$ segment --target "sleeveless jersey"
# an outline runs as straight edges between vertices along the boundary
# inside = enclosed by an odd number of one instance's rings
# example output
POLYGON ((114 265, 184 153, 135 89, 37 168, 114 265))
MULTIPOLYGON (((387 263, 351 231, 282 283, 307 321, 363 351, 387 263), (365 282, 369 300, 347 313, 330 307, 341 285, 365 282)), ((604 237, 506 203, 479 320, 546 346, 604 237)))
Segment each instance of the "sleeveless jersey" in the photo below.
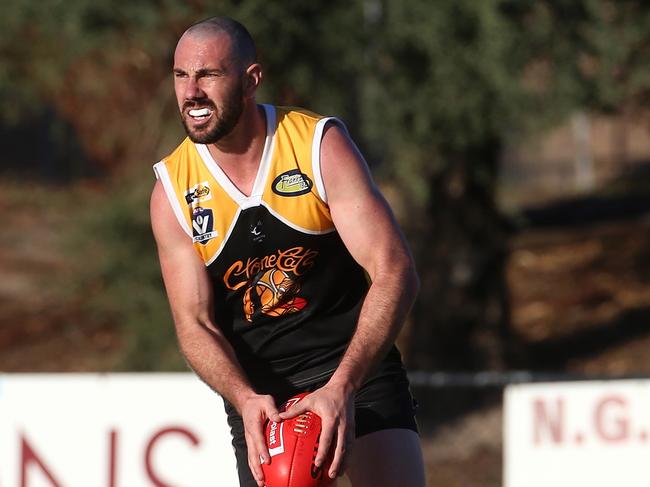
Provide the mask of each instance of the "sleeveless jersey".
POLYGON ((185 139, 173 152, 154 167, 178 220, 206 265, 213 285, 216 324, 230 341, 243 368, 252 384, 260 389, 279 380, 298 385, 315 381, 332 372, 338 364, 353 333, 368 283, 363 270, 352 258, 334 227, 320 170, 320 148, 323 131, 327 122, 340 123, 337 119, 324 117, 302 110, 262 105, 266 116, 267 134, 257 176, 250 197, 241 193, 212 158, 206 146, 185 139))

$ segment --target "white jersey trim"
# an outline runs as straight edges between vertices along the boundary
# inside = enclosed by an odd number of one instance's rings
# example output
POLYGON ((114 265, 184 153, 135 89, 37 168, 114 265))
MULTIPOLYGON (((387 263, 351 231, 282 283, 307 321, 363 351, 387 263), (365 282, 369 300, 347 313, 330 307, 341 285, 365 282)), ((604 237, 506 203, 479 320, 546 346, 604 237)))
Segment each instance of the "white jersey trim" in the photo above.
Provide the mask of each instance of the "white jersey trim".
POLYGON ((276 120, 275 107, 265 104, 262 106, 265 111, 266 119, 266 137, 264 147, 255 181, 250 196, 243 194, 231 181, 220 166, 215 162, 206 145, 202 144, 195 144, 198 152, 207 168, 212 174, 219 184, 234 201, 238 204, 241 209, 245 209, 259 205, 261 201, 271 164, 275 143, 275 128, 276 120))
POLYGON ((272 215, 286 225, 295 230, 305 234, 314 235, 322 235, 334 232, 336 229, 334 226, 329 229, 319 231, 306 229, 295 224, 284 217, 278 213, 265 201, 261 201, 261 205, 265 207, 272 215))
POLYGON ((347 136, 348 132, 346 126, 341 120, 335 117, 326 117, 317 122, 312 143, 312 171, 314 178, 314 183, 320 198, 324 203, 327 203, 327 195, 322 176, 321 167, 320 152, 323 133, 327 123, 332 122, 342 128, 347 136))
POLYGON ((168 200, 182 228, 191 239, 193 236, 192 232, 188 224, 182 209, 177 198, 175 190, 166 167, 163 160, 152 166, 157 179, 161 181, 168 200))
POLYGON ((209 260, 205 262, 205 266, 207 267, 213 263, 218 257, 222 251, 229 239, 239 218, 242 209, 240 207, 237 211, 233 218, 229 228, 224 236, 220 245, 216 252, 211 256, 209 260))

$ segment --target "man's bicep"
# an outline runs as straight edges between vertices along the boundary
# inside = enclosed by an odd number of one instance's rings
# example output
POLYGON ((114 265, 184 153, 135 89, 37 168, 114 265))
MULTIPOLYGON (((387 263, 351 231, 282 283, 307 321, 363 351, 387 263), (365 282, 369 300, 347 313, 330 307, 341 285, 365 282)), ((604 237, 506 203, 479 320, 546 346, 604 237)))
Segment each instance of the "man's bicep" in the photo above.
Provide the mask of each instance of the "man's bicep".
POLYGON ((353 257, 373 277, 378 267, 391 259, 409 259, 409 253, 400 230, 388 204, 371 178, 369 170, 358 149, 342 130, 335 126, 330 126, 324 134, 321 149, 321 171, 328 198, 328 202, 334 223, 340 236, 353 257))
POLYGON ((159 251, 164 250, 170 247, 179 246, 189 242, 187 234, 183 230, 174 212, 166 194, 162 183, 157 179, 152 192, 150 202, 150 208, 151 222, 154 235, 159 251))
POLYGON ((157 182, 152 193, 150 210, 153 233, 156 241, 162 274, 173 315, 177 326, 183 323, 199 321, 205 323, 209 323, 211 287, 204 264, 198 254, 193 247, 191 240, 181 227, 172 209, 161 184, 157 182))

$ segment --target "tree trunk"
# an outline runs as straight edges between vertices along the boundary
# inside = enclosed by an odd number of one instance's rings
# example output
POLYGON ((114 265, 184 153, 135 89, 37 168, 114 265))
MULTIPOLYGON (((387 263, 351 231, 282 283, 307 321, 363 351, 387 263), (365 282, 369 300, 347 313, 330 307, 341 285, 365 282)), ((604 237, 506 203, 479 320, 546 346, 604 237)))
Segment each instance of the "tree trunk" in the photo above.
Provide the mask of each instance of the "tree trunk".
POLYGON ((409 366, 418 369, 468 370, 503 369, 506 365, 509 346, 509 303, 505 275, 507 251, 508 228, 495 205, 494 191, 500 147, 497 139, 466 151, 450 155, 447 167, 431 179, 431 199, 428 211, 429 228, 427 234, 414 246, 422 284, 422 291, 414 309, 412 327, 409 334, 409 366))

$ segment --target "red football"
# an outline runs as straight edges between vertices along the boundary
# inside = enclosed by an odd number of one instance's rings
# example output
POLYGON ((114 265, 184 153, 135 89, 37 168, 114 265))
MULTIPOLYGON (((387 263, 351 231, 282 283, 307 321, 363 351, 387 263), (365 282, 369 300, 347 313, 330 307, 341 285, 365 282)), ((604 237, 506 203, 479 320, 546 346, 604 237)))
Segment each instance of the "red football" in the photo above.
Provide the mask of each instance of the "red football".
MULTIPOLYGON (((321 429, 321 418, 313 412, 308 412, 293 418, 277 423, 272 421, 268 422, 265 429, 265 437, 271 458, 270 465, 262 464, 266 487, 325 487, 330 485, 335 481, 326 474, 329 467, 329 461, 322 468, 316 468, 314 462, 318 448, 321 429)), ((291 398, 280 408, 284 411, 304 398, 309 393, 301 393, 291 398)))

